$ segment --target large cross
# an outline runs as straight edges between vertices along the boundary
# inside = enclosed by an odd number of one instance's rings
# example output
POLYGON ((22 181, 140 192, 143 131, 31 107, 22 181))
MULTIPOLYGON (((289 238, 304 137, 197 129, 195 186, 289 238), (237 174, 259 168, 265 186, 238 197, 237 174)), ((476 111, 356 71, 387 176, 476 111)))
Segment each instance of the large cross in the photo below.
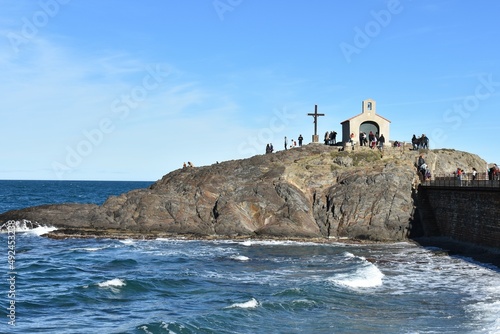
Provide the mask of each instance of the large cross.
POLYGON ((325 116, 325 114, 319 114, 317 110, 317 105, 315 105, 315 111, 314 113, 310 113, 306 114, 309 116, 313 116, 314 118, 314 136, 317 136, 317 118, 320 116, 325 116))

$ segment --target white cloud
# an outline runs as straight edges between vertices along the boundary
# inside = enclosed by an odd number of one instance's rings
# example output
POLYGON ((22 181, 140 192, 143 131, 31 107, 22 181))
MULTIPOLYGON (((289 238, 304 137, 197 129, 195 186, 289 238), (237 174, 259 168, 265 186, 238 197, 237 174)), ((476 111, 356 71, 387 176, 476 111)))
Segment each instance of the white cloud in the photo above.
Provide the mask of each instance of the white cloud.
MULTIPOLYGON (((153 88, 144 90, 144 81, 149 69, 158 65, 120 53, 113 56, 110 52, 104 57, 83 57, 43 39, 38 39, 30 45, 30 52, 15 58, 7 59, 0 64, 0 69, 7 79, 0 82, 0 112, 4 120, 0 126, 0 131, 9 135, 12 140, 2 148, 2 154, 8 159, 16 159, 22 165, 33 165, 35 160, 45 170, 55 162, 69 167, 61 178, 95 177, 85 175, 83 171, 110 170, 111 174, 131 176, 132 171, 150 175, 152 170, 162 175, 178 165, 184 157, 189 157, 199 165, 234 156, 238 132, 246 132, 236 126, 239 107, 227 96, 194 82, 184 82, 179 70, 165 71, 158 85, 152 79, 145 83, 153 88), (80 156, 79 163, 67 164, 69 153, 90 148, 81 143, 90 141, 88 134, 99 130, 100 123, 105 119, 109 119, 113 130, 92 144, 90 149, 80 156), (133 97, 141 90, 147 94, 128 104, 122 103, 120 107, 129 106, 126 114, 120 114, 115 101, 126 101, 125 97, 133 97), (38 138, 36 143, 17 139, 15 135, 21 128, 38 138), (160 164, 146 165, 141 161, 151 156, 160 164), (169 154, 162 159, 161 148, 169 154)), ((33 178, 57 178, 53 170, 51 175, 37 176, 33 178)), ((33 172, 40 173, 40 168, 33 172)), ((10 177, 7 172, 3 177, 10 177)), ((134 179, 141 178, 137 174, 134 179)))

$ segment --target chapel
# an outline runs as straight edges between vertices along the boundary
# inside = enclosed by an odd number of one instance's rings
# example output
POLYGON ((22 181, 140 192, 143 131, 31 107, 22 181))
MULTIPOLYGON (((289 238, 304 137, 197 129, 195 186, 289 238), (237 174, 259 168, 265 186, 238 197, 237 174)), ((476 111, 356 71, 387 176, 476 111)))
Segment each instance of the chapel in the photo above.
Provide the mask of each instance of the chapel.
POLYGON ((359 114, 342 122, 341 121, 342 129, 342 142, 348 142, 353 134, 354 142, 359 142, 360 133, 364 132, 368 135, 371 130, 374 134, 383 135, 387 144, 390 139, 390 121, 376 113, 376 101, 372 99, 369 99, 362 101, 362 112, 359 114))

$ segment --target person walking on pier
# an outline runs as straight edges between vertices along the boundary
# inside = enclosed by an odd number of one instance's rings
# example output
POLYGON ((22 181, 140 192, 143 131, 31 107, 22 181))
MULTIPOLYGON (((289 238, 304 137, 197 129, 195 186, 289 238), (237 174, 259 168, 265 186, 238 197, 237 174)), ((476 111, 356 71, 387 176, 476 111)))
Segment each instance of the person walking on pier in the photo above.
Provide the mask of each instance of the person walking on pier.
POLYGON ((459 186, 462 186, 463 172, 464 171, 460 168, 457 168, 456 175, 459 182, 459 186))

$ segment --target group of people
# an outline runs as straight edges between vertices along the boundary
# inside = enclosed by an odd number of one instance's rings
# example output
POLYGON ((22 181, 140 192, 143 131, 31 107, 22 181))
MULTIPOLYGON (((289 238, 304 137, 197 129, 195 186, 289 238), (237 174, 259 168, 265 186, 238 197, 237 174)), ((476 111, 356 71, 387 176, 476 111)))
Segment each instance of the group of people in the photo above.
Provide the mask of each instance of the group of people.
MULTIPOLYGON (((462 182, 466 175, 467 174, 464 169, 463 169, 459 167, 453 173, 455 176, 460 186, 462 186, 462 182)), ((478 175, 476 168, 473 167, 472 170, 471 174, 472 178, 471 181, 475 181, 477 179, 478 175)))
MULTIPOLYGON (((478 180, 478 171, 474 166, 468 177, 467 176, 468 173, 462 168, 458 167, 453 173, 454 176, 458 182, 461 187, 463 179, 474 181, 478 180)), ((422 178, 423 181, 430 180, 431 178, 431 173, 429 168, 424 158, 424 154, 420 154, 417 163, 417 169, 422 178)), ((500 180, 500 168, 495 164, 488 169, 488 180, 500 180)))
POLYGON ((385 142, 385 138, 382 133, 379 137, 378 132, 374 134, 371 130, 367 136, 366 132, 362 132, 359 134, 359 138, 360 146, 368 146, 372 149, 378 147, 379 149, 383 149, 385 142))
POLYGON ((272 143, 270 143, 266 145, 266 154, 268 154, 273 153, 274 149, 272 143))
POLYGON ((460 186, 462 186, 462 181, 464 177, 465 171, 463 169, 459 168, 457 168, 457 169, 454 173, 460 186))
MULTIPOLYGON (((492 167, 488 168, 487 172, 488 176, 488 180, 499 180, 500 178, 500 170, 499 168, 495 163, 492 167)), ((467 174, 462 168, 457 168, 453 173, 457 179, 458 181, 459 179, 460 184, 467 174)), ((470 179, 473 181, 477 180, 478 174, 476 168, 472 168, 472 172, 470 174, 472 178, 470 179)))
POLYGON ((417 163, 417 167, 418 171, 422 177, 423 182, 424 181, 432 179, 431 178, 431 173, 429 168, 425 161, 424 156, 423 154, 420 154, 417 163))
MULTIPOLYGON (((288 148, 292 148, 297 147, 297 141, 296 141, 293 139, 290 140, 290 144, 288 144, 288 141, 286 135, 284 138, 284 147, 286 151, 288 148)), ((303 136, 300 134, 298 138, 298 146, 301 147, 303 142, 303 136)))
POLYGON ((500 170, 496 163, 490 168, 488 170, 488 179, 491 180, 499 180, 500 178, 500 170))
POLYGON ((195 167, 194 166, 189 160, 187 164, 184 162, 183 164, 183 168, 191 167, 195 167))
POLYGON ((327 130, 324 137, 324 141, 325 145, 335 145, 336 143, 336 138, 337 132, 333 131, 328 132, 327 130))
POLYGON ((424 134, 417 138, 415 134, 413 134, 412 140, 412 144, 413 150, 424 149, 428 149, 429 147, 429 138, 424 134))
MULTIPOLYGON (((418 171, 422 177, 423 182, 424 181, 432 179, 431 178, 431 173, 429 168, 424 158, 424 154, 420 154, 417 163, 417 167, 418 171)), ((460 186, 462 186, 462 181, 467 173, 462 168, 458 167, 453 173, 457 180, 460 186)), ((477 178, 477 172, 476 168, 472 168, 472 181, 475 181, 477 178)))
MULTIPOLYGON (((383 150, 386 140, 383 134, 380 135, 376 132, 371 131, 367 134, 366 132, 360 132, 359 137, 359 146, 367 146, 373 149, 377 148, 383 150)), ((413 150, 416 150, 420 148, 429 148, 429 139, 423 133, 422 136, 417 138, 414 134, 412 140, 413 150)), ((296 142, 294 139, 289 140, 285 135, 284 140, 284 148, 285 150, 299 146, 302 146, 303 140, 303 136, 299 135, 296 142)), ((337 131, 326 131, 324 138, 324 145, 336 145, 337 143, 336 139, 337 131)), ((266 154, 273 153, 274 149, 272 144, 266 144, 266 154)), ((355 133, 351 133, 349 140, 349 144, 354 145, 355 133)), ((397 141, 392 144, 396 147, 401 147, 404 143, 397 141)))

